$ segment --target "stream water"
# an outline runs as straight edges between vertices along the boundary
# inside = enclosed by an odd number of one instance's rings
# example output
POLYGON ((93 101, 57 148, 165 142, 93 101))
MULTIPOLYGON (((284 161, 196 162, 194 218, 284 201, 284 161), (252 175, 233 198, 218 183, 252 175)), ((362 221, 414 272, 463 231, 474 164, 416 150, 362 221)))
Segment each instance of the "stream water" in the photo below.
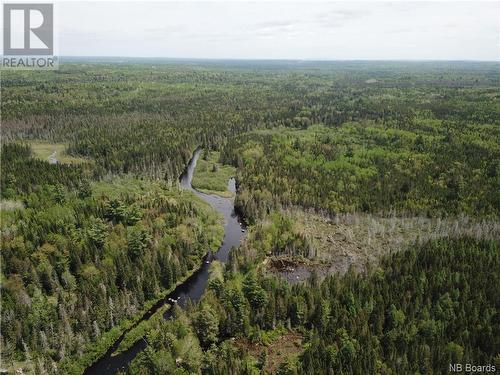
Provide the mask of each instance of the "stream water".
MULTIPOLYGON (((171 300, 175 300, 183 309, 189 300, 196 301, 200 299, 207 285, 210 264, 214 259, 226 263, 231 248, 238 246, 243 235, 242 228, 234 209, 233 199, 203 193, 193 189, 191 184, 194 172, 201 150, 196 150, 185 172, 181 177, 180 182, 182 188, 190 190, 208 203, 224 216, 224 236, 223 243, 215 254, 209 252, 204 258, 201 267, 183 283, 144 314, 140 321, 148 320, 161 306, 167 303, 172 304, 171 300)), ((118 354, 113 355, 125 335, 126 331, 101 358, 85 370, 84 374, 91 375, 115 374, 120 370, 126 369, 131 361, 147 346, 146 342, 142 339, 133 344, 129 349, 118 354)), ((228 190, 235 192, 235 181, 232 177, 228 182, 228 190)), ((165 320, 170 318, 172 311, 168 310, 164 315, 165 320)))

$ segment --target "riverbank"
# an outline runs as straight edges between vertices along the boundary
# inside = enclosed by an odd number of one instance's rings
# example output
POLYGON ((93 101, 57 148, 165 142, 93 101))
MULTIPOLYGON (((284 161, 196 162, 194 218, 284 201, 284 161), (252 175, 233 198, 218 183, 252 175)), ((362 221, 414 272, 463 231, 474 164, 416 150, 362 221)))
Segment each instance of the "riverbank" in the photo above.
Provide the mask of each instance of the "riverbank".
MULTIPOLYGON (((227 261, 228 255, 231 248, 239 245, 243 233, 240 225, 240 221, 234 211, 233 199, 212 195, 208 195, 193 188, 191 184, 196 165, 202 150, 196 150, 186 170, 181 178, 180 184, 183 189, 190 191, 206 204, 211 206, 220 215, 224 217, 224 234, 223 241, 218 241, 218 250, 213 256, 210 251, 197 270, 192 270, 192 274, 183 278, 184 281, 177 284, 176 288, 165 296, 176 301, 181 308, 185 308, 190 302, 199 300, 205 291, 209 277, 209 271, 212 261, 217 260, 223 262, 227 261)), ((129 363, 146 347, 145 341, 140 339, 150 324, 149 320, 153 317, 157 320, 161 315, 168 320, 170 310, 162 303, 154 306, 150 315, 144 317, 118 339, 109 350, 89 367, 85 370, 85 374, 114 374, 128 367, 129 363), (163 314, 158 313, 158 310, 163 310, 163 314)), ((226 184, 228 190, 234 192, 234 179, 230 179, 226 184)))
POLYGON ((228 180, 235 175, 236 169, 232 166, 228 165, 224 165, 219 162, 220 153, 217 151, 202 151, 201 156, 198 160, 196 165, 192 182, 192 187, 201 192, 207 194, 211 194, 226 198, 232 198, 235 196, 234 192, 228 191, 228 180))
POLYGON ((139 324, 147 313, 152 308, 166 296, 169 292, 163 292, 161 296, 146 303, 144 308, 131 319, 126 319, 102 335, 99 341, 84 349, 84 355, 76 361, 73 361, 67 368, 63 363, 61 367, 71 375, 78 375, 83 374, 86 370, 88 368, 101 358, 104 357, 129 330, 133 330, 135 326, 139 324))
MULTIPOLYGON (((115 356, 129 349, 139 340, 144 336, 144 335, 155 319, 163 318, 163 314, 173 307, 173 304, 166 303, 152 314, 148 319, 140 321, 137 325, 127 332, 121 341, 116 349, 110 356, 115 356)), ((167 291, 162 299, 164 299, 170 294, 174 292, 177 288, 188 280, 194 273, 199 271, 203 264, 203 258, 199 263, 198 267, 193 269, 181 280, 180 280, 172 287, 167 291)), ((209 255, 207 253, 205 256, 209 255)))
MULTIPOLYGON (((69 374, 82 374, 101 358, 108 356, 114 356, 128 349, 141 337, 140 333, 145 327, 140 323, 147 322, 156 315, 159 310, 165 312, 164 306, 170 306, 163 301, 178 288, 201 269, 208 254, 221 246, 224 232, 220 231, 217 239, 212 248, 201 258, 196 262, 197 266, 187 272, 184 276, 168 289, 161 292, 157 298, 147 301, 142 309, 132 318, 123 321, 102 335, 100 340, 85 349, 84 354, 78 361, 71 363, 68 367, 62 366, 69 374)), ((193 198, 199 201, 203 204, 208 204, 197 197, 193 198)))
MULTIPOLYGON (((130 342, 138 334, 136 329, 140 323, 154 315, 158 308, 163 305, 166 298, 202 267, 204 260, 209 252, 217 250, 221 245, 224 233, 222 225, 224 220, 221 215, 215 212, 214 213, 218 228, 213 229, 213 241, 208 251, 193 262, 195 266, 186 272, 177 282, 167 289, 160 292, 157 297, 145 302, 143 307, 132 317, 122 321, 110 330, 102 334, 98 340, 84 348, 82 357, 69 363, 62 363, 60 367, 69 374, 81 374, 85 372, 101 359, 114 354, 119 347, 130 346, 130 342)), ((153 183, 138 180, 129 177, 115 178, 110 181, 94 183, 93 192, 95 196, 105 195, 116 198, 122 194, 145 194, 152 189, 161 189, 160 185, 153 183)), ((181 194, 198 206, 202 207, 208 211, 215 211, 208 203, 191 192, 182 189, 181 194)))
POLYGON ((172 305, 168 304, 164 304, 148 319, 140 322, 138 325, 128 332, 126 334, 115 351, 110 356, 116 356, 125 351, 129 349, 139 340, 143 339, 145 335, 157 321, 163 319, 163 315, 173 307, 172 305))

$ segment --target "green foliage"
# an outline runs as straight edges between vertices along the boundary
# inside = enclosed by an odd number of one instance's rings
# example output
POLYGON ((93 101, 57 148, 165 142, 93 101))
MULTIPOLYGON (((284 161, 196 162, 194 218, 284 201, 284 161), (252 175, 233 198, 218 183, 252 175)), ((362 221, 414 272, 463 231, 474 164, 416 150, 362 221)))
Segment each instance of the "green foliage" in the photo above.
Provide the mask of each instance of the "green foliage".
POLYGON ((250 305, 253 310, 258 310, 264 307, 267 302, 267 295, 264 289, 260 287, 257 281, 255 274, 249 272, 246 276, 243 282, 243 291, 250 304, 250 305))
POLYGON ((98 218, 94 218, 94 220, 91 220, 90 226, 88 231, 88 235, 91 243, 100 248, 104 245, 107 236, 108 230, 106 223, 102 219, 98 218))
POLYGON ((16 219, 2 224, 2 339, 5 347, 11 351, 5 360, 37 358, 43 363, 58 362, 58 368, 77 373, 104 351, 150 301, 155 301, 168 289, 199 265, 207 249, 216 249, 220 244, 222 234, 218 218, 206 204, 197 200, 191 193, 165 189, 149 183, 148 194, 126 194, 118 198, 85 194, 83 198, 76 189, 70 192, 57 186, 41 185, 37 191, 24 196, 25 208, 13 211, 16 219), (197 238, 187 242, 185 238, 197 238))
POLYGON ((145 250, 149 247, 150 243, 150 237, 145 228, 140 225, 132 226, 128 228, 127 232, 128 252, 132 259, 136 259, 144 255, 145 250))
MULTIPOLYGON (((31 152, 29 146, 15 143, 2 144, 1 156, 2 162, 2 172, 0 177, 1 189, 0 189, 2 198, 12 199, 18 197, 19 193, 23 194, 38 193, 42 187, 50 185, 54 189, 58 185, 57 192, 60 193, 63 185, 69 188, 74 188, 78 186, 82 180, 88 173, 82 165, 51 164, 31 157, 31 152)), ((57 198, 62 198, 59 193, 57 198)), ((57 199, 54 195, 51 199, 57 199)))
POLYGON ((105 217, 109 220, 111 220, 115 223, 122 223, 125 225, 133 225, 139 221, 141 217, 139 208, 135 205, 124 202, 119 199, 113 199, 105 202, 105 217))
POLYGON ((381 364, 395 372, 416 373, 446 373, 451 360, 466 359, 478 363, 491 363, 500 346, 496 333, 500 328, 494 320, 496 305, 494 291, 500 281, 498 276, 500 268, 500 249, 497 241, 479 242, 466 238, 455 240, 440 240, 432 242, 419 249, 413 249, 385 258, 379 268, 370 270, 367 276, 348 273, 344 278, 330 277, 321 284, 321 298, 330 305, 329 318, 323 321, 313 312, 311 322, 318 331, 318 337, 312 335, 310 344, 301 358, 302 372, 307 373, 307 368, 314 368, 314 373, 323 374, 339 371, 357 372, 361 370, 371 373, 381 364), (330 330, 334 326, 338 327, 335 335, 331 335, 330 330), (350 304, 355 314, 347 312, 350 304), (486 331, 477 327, 489 327, 486 331))
POLYGON ((150 331, 146 339, 149 345, 147 349, 139 354, 129 368, 129 373, 156 374, 188 374, 197 373, 202 364, 202 352, 195 334, 192 330, 187 318, 182 312, 176 311, 176 320, 170 321, 158 321, 157 327, 150 331))
POLYGON ((459 215, 496 220, 499 212, 499 71, 496 63, 301 62, 274 62, 185 65, 145 61, 140 64, 63 64, 58 71, 2 71, 2 149, 1 198, 15 203, 7 214, 2 211, 2 360, 33 360, 40 370, 76 373, 106 350, 142 309, 199 265, 203 253, 220 245, 222 233, 218 217, 190 194, 172 189, 197 146, 218 152, 205 153, 197 169, 194 185, 203 189, 226 191, 228 178, 237 169, 236 207, 250 224, 269 216, 272 224, 257 223, 253 245, 231 252, 231 272, 215 269, 202 302, 183 313, 177 310, 170 322, 157 321, 147 327, 148 348, 131 364, 130 373, 159 373, 256 374, 264 364, 231 340, 249 337, 256 343, 267 344, 269 334, 279 326, 301 331, 306 339, 302 356, 287 359, 275 370, 283 374, 375 373, 440 373, 452 359, 481 364, 499 360, 498 323, 499 258, 497 241, 441 240, 386 258, 377 269, 368 269, 365 274, 348 274, 291 286, 282 280, 261 274, 259 263, 268 255, 312 256, 308 240, 289 219, 272 213, 279 207, 297 205, 330 213, 353 212, 421 214, 428 216, 459 215), (66 163, 51 164, 33 157, 64 147, 66 163))
POLYGON ((228 181, 230 178, 235 176, 235 168, 229 165, 223 165, 219 163, 219 152, 215 151, 211 152, 205 152, 202 158, 198 160, 193 178, 192 185, 195 188, 201 191, 222 196, 232 196, 233 194, 228 191, 228 181))
POLYGON ((236 200, 236 206, 251 223, 267 214, 275 208, 297 204, 331 213, 358 212, 387 213, 394 211, 407 214, 437 216, 465 213, 471 216, 484 216, 497 217, 500 211, 498 189, 497 162, 500 149, 488 140, 497 137, 496 131, 487 124, 463 123, 455 125, 454 137, 448 138, 447 122, 432 118, 420 119, 403 130, 391 121, 349 123, 333 128, 317 125, 301 130, 278 129, 254 132, 240 136, 227 146, 226 156, 238 166, 239 193, 236 200))
POLYGON ((278 256, 283 255, 307 258, 311 255, 311 241, 306 237, 302 231, 297 228, 296 223, 291 217, 282 213, 272 213, 266 219, 261 221, 250 230, 248 234, 249 241, 247 241, 239 247, 231 252, 229 260, 231 268, 235 268, 243 271, 253 269, 255 264, 264 260, 265 256, 278 256))
POLYGON ((212 308, 206 305, 198 312, 194 315, 192 320, 194 329, 199 339, 201 344, 204 348, 208 348, 212 344, 216 343, 218 339, 219 323, 218 317, 215 312, 212 308))
POLYGON ((500 348, 500 327, 497 320, 497 291, 500 286, 500 249, 498 241, 477 241, 467 237, 459 239, 441 239, 385 257, 377 268, 368 268, 366 274, 349 272, 343 276, 332 275, 320 283, 313 279, 307 284, 289 285, 283 280, 249 271, 242 275, 238 273, 226 273, 219 291, 205 294, 203 301, 189 312, 196 333, 210 360, 203 366, 206 373, 220 373, 224 361, 229 360, 231 370, 237 373, 244 373, 259 364, 258 356, 251 360, 248 351, 231 345, 231 337, 255 338, 256 342, 268 342, 266 329, 271 335, 275 326, 287 326, 305 333, 304 352, 297 357, 291 357, 279 366, 277 374, 377 373, 444 373, 448 371, 448 364, 465 360, 475 363, 492 363, 500 348), (262 290, 267 296, 267 303, 255 305, 255 295, 262 290), (239 316, 249 323, 240 326, 231 322, 239 316), (239 306, 237 315, 232 315, 231 307, 239 306), (237 292, 241 288, 243 296, 237 292))

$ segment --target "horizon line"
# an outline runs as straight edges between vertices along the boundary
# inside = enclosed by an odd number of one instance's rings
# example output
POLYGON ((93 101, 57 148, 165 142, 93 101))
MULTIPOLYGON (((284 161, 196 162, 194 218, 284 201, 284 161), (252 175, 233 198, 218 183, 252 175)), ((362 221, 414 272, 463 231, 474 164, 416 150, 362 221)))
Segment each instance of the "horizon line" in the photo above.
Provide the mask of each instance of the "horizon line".
POLYGON ((125 56, 115 55, 111 56, 99 55, 58 55, 59 59, 129 59, 145 59, 168 60, 187 60, 210 61, 256 61, 295 62, 479 62, 500 63, 500 59, 493 60, 458 58, 443 59, 435 58, 405 59, 401 58, 330 58, 326 59, 316 58, 266 58, 260 57, 256 58, 230 57, 183 57, 161 56, 125 56))

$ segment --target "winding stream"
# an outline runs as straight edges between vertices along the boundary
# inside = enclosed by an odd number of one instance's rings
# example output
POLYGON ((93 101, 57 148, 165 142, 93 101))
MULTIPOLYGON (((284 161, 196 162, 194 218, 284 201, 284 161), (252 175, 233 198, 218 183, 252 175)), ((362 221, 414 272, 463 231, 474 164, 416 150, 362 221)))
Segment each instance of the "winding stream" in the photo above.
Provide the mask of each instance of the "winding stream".
MULTIPOLYGON (((209 274, 210 263, 215 259, 225 263, 228 258, 231 248, 238 246, 243 235, 238 218, 234 211, 234 206, 232 198, 225 198, 200 192, 193 188, 191 184, 197 161, 201 153, 201 149, 197 149, 188 165, 185 173, 181 176, 180 183, 182 188, 189 190, 207 202, 224 216, 224 236, 223 243, 215 254, 209 253, 204 257, 201 267, 183 283, 177 287, 174 291, 161 300, 148 311, 134 327, 140 322, 148 319, 162 306, 172 300, 177 300, 177 304, 184 308, 189 300, 196 301, 200 299, 207 285, 209 274)), ((129 349, 116 355, 112 355, 116 350, 126 333, 130 331, 130 329, 123 333, 108 351, 98 360, 85 370, 84 374, 89 375, 115 374, 120 370, 126 369, 131 361, 147 346, 146 342, 142 339, 133 344, 129 349)), ((235 192, 235 181, 232 177, 228 183, 228 190, 235 192)), ((167 310, 164 315, 165 320, 171 317, 171 311, 167 310)))

